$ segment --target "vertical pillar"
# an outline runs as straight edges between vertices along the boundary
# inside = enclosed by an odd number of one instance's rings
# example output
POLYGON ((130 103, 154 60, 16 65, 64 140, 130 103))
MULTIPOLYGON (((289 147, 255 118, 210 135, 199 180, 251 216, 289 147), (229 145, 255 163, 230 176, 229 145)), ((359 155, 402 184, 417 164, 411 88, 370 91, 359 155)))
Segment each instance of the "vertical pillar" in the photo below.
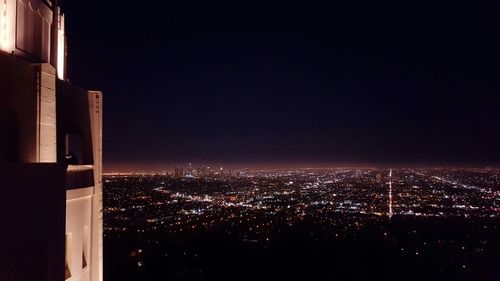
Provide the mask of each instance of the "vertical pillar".
POLYGON ((49 63, 34 65, 37 70, 37 103, 36 148, 36 162, 44 162, 48 163, 57 161, 57 153, 56 140, 57 136, 56 125, 56 116, 55 79, 56 71, 49 63))
POLYGON ((57 67, 58 47, 59 35, 58 37, 59 31, 58 32, 59 10, 59 0, 52 0, 52 16, 51 37, 51 44, 50 61, 51 65, 55 68, 57 67))
POLYGON ((89 103, 89 110, 91 122, 93 158, 94 170, 94 193, 92 197, 92 216, 91 251, 92 255, 91 260, 91 281, 103 281, 103 214, 102 203, 102 93, 98 91, 88 91, 89 103))

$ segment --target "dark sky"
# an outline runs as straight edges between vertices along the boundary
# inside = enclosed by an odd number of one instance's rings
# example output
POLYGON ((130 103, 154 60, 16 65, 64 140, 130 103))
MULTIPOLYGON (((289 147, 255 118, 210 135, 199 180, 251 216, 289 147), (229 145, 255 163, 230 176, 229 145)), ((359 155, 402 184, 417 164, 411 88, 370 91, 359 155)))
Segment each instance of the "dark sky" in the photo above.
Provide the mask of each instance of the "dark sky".
POLYGON ((318 4, 311 1, 271 3, 233 1, 228 3, 177 1, 66 0, 63 4, 68 38, 68 76, 73 83, 89 88, 103 90, 105 110, 104 155, 107 166, 183 162, 299 162, 318 163, 339 162, 489 164, 500 162, 500 1, 393 1, 343 1, 338 4, 318 4))

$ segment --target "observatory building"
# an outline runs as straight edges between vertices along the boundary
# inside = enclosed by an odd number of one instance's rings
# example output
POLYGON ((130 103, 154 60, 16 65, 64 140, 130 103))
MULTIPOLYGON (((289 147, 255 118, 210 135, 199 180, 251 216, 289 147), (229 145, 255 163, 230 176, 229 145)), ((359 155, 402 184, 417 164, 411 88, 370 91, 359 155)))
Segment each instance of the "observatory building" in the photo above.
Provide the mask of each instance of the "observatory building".
POLYGON ((0 280, 95 281, 102 280, 102 128, 102 94, 98 91, 89 91, 69 83, 66 77, 66 47, 64 18, 57 0, 0 0, 0 222, 0 280))

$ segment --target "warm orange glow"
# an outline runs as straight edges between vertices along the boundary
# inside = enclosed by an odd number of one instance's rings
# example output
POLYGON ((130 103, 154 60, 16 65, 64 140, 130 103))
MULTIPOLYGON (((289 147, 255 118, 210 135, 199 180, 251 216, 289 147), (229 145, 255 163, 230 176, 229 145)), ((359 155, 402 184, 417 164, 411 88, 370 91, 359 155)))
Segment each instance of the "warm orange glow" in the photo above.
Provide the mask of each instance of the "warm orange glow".
POLYGON ((0 49, 7 52, 11 52, 15 50, 15 31, 16 9, 16 0, 0 0, 0 45, 0 49))
POLYGON ((65 54, 66 50, 65 41, 64 20, 64 17, 61 13, 59 17, 58 35, 58 39, 57 58, 57 75, 59 79, 64 80, 65 78, 65 54))

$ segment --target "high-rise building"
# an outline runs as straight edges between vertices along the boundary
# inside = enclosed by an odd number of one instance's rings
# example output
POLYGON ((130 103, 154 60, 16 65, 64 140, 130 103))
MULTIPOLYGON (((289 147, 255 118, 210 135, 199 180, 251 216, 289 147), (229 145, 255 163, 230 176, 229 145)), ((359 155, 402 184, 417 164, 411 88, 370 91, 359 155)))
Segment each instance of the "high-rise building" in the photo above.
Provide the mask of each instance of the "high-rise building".
POLYGON ((103 238, 102 216, 102 92, 85 90, 68 82, 66 78, 66 47, 64 17, 57 0, 2 0, 0 4, 0 219, 0 280, 101 281, 103 272, 102 249, 103 238))
POLYGON ((184 169, 182 167, 178 166, 174 168, 174 177, 179 178, 183 177, 184 175, 184 169))

